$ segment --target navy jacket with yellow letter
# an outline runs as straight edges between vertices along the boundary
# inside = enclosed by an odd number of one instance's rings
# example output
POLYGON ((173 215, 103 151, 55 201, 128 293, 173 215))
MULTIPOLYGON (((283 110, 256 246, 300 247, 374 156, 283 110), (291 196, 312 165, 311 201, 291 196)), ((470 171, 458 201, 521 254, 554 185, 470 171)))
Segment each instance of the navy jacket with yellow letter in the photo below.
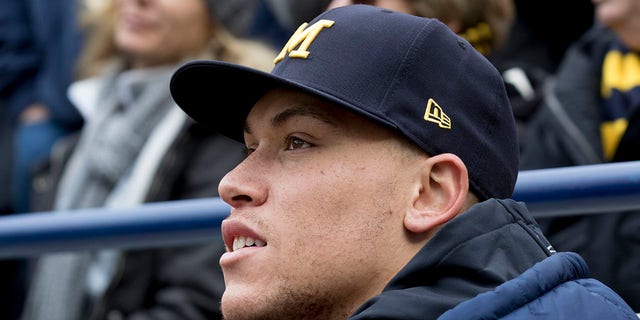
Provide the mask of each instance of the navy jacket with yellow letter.
POLYGON ((598 281, 588 277, 588 268, 580 256, 574 253, 556 253, 543 235, 523 204, 510 200, 490 199, 474 206, 468 211, 445 225, 425 246, 388 284, 381 294, 371 299, 359 308, 349 319, 355 320, 374 319, 440 319, 444 320, 459 319, 638 319, 630 307, 613 291, 598 281))

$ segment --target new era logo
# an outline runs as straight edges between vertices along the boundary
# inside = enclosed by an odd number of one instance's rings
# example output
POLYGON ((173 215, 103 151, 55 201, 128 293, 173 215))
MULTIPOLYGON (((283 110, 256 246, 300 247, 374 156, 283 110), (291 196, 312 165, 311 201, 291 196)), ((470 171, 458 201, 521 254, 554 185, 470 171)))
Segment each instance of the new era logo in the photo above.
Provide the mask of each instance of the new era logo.
POLYGON ((451 129, 451 122, 450 117, 446 115, 441 107, 431 98, 428 101, 424 116, 424 120, 435 123, 437 123, 439 127, 447 129, 451 129))

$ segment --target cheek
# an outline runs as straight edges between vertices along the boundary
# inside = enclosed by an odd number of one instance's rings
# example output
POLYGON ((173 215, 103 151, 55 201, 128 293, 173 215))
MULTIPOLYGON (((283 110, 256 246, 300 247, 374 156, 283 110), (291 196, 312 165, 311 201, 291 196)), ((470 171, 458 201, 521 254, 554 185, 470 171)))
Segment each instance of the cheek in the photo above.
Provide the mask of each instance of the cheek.
POLYGON ((339 299, 346 301, 362 294, 363 283, 374 283, 384 276, 387 269, 389 251, 380 249, 391 246, 393 233, 397 234, 399 215, 394 213, 392 206, 394 184, 397 168, 383 162, 386 160, 372 157, 342 156, 346 154, 363 154, 356 152, 339 152, 325 158, 318 157, 313 160, 269 169, 273 183, 269 187, 268 209, 262 211, 264 220, 268 222, 269 233, 272 249, 269 286, 277 283, 286 288, 309 287, 318 292, 340 292, 339 299))
POLYGON ((167 19, 167 23, 163 27, 162 41, 172 47, 174 51, 186 54, 193 53, 201 49, 209 40, 211 32, 208 15, 202 12, 191 12, 190 14, 186 13, 180 16, 174 17, 171 19, 167 19))
POLYGON ((188 24, 184 22, 166 23, 161 26, 141 32, 133 32, 124 28, 116 28, 115 41, 118 48, 124 52, 135 56, 144 57, 164 63, 172 63, 189 54, 192 54, 203 48, 208 41, 209 34, 204 27, 199 28, 194 24, 188 24))
MULTIPOLYGON (((392 208, 390 196, 394 187, 393 180, 388 178, 384 169, 363 164, 352 166, 334 164, 324 168, 297 175, 295 179, 286 179, 286 183, 279 185, 277 193, 281 195, 276 212, 287 213, 280 221, 289 225, 292 238, 302 238, 299 242, 303 245, 310 243, 322 243, 325 248, 335 242, 338 246, 351 242, 350 246, 357 246, 366 245, 362 241, 363 237, 370 237, 372 231, 380 232, 380 225, 384 225, 391 216, 392 208)), ((342 250, 334 252, 339 254, 342 250)))
POLYGON ((140 42, 144 36, 139 36, 132 32, 128 30, 126 26, 119 24, 117 24, 115 28, 114 35, 114 41, 116 46, 120 49, 125 51, 129 48, 140 42))
POLYGON ((162 48, 162 39, 161 32, 156 28, 150 28, 143 30, 133 30, 124 25, 119 25, 115 27, 114 40, 116 47, 121 51, 129 55, 142 57, 144 56, 157 55, 157 53, 167 50, 166 46, 162 48))
POLYGON ((384 264, 388 255, 380 249, 388 245, 385 235, 393 228, 393 218, 383 194, 377 191, 371 192, 375 187, 375 183, 354 179, 348 182, 341 178, 339 183, 329 178, 318 177, 317 180, 307 179, 305 186, 294 189, 298 196, 284 203, 292 204, 280 212, 291 209, 292 215, 278 220, 289 224, 290 231, 282 238, 286 243, 283 248, 282 256, 287 258, 278 261, 278 270, 285 270, 281 274, 285 287, 307 286, 313 288, 318 288, 320 292, 340 292, 345 295, 342 299, 351 299, 362 287, 362 283, 373 283, 385 270, 384 264))
POLYGON ((381 173, 365 164, 357 165, 346 165, 340 162, 336 162, 326 166, 318 168, 306 169, 291 175, 285 179, 280 179, 285 183, 279 183, 278 192, 282 197, 282 202, 298 209, 318 213, 304 217, 310 220, 319 219, 339 219, 352 213, 350 208, 365 208, 371 199, 375 199, 380 193, 380 186, 388 183, 387 179, 381 178, 381 173))

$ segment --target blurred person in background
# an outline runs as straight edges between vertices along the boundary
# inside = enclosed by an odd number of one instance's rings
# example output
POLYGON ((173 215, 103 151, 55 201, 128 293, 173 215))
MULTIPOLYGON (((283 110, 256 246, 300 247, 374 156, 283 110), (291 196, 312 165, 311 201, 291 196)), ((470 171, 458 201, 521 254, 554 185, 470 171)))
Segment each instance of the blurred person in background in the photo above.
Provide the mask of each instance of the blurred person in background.
POLYGON ((556 69, 562 57, 568 46, 579 38, 593 23, 593 6, 590 0, 559 1, 547 0, 513 0, 515 11, 515 16, 503 45, 490 55, 490 60, 501 72, 505 81, 515 117, 518 123, 521 149, 524 145, 522 137, 526 126, 532 116, 541 105, 545 83, 556 69), (572 23, 567 23, 569 16, 572 23))
POLYGON ((325 10, 330 0, 311 0, 307 1, 291 0, 219 0, 212 3, 217 18, 234 35, 259 41, 278 50, 286 43, 290 36, 301 23, 309 21, 318 14, 325 10))
MULTIPOLYGON (((546 90, 541 110, 532 118, 526 133, 521 163, 521 170, 640 160, 640 0, 594 0, 596 23, 588 32, 571 46, 546 90)), ((630 211, 539 219, 543 231, 557 249, 579 252, 588 263, 593 276, 616 290, 636 311, 640 310, 640 211, 630 211)))
POLYGON ((82 126, 82 118, 66 96, 67 88, 74 78, 74 66, 81 46, 82 36, 76 17, 80 5, 75 1, 50 1, 34 0, 18 1, 0 0, 1 9, 0 18, 0 67, 0 109, 3 109, 3 127, 9 126, 14 133, 14 139, 2 150, 5 155, 12 155, 11 163, 5 167, 11 169, 11 178, 4 175, 1 196, 12 195, 10 210, 14 212, 29 212, 30 172, 39 161, 46 160, 52 146, 57 139, 77 130, 82 126))
MULTIPOLYGON (((118 0, 106 2, 83 17, 88 33, 78 68, 83 79, 72 84, 69 96, 84 118, 85 125, 80 134, 57 145, 47 170, 38 174, 40 188, 34 197, 34 207, 40 210, 53 209, 62 214, 74 214, 73 209, 96 207, 124 207, 149 202, 217 196, 217 185, 222 176, 244 157, 241 145, 196 124, 177 108, 169 93, 169 81, 174 70, 186 60, 205 58, 228 61, 261 69, 270 69, 275 54, 265 46, 231 37, 213 17, 210 0, 118 0)), ((97 252, 53 254, 41 257, 35 264, 22 319, 219 319, 218 304, 224 285, 217 261, 225 246, 212 234, 212 243, 206 245, 126 251, 102 250, 97 252)))
POLYGON ((279 50, 287 42, 290 36, 300 24, 311 20, 326 9, 331 0, 314 0, 310 1, 288 0, 258 0, 255 7, 252 18, 246 29, 246 35, 249 37, 259 39, 279 50))
POLYGON ((488 0, 478 1, 456 0, 377 0, 367 1, 333 0, 328 4, 328 9, 356 3, 368 4, 395 11, 402 12, 422 17, 435 18, 446 24, 450 29, 470 42, 483 55, 488 56, 504 43, 515 13, 512 0, 488 0))
MULTIPOLYGON (((51 149, 57 140, 77 130, 82 126, 82 118, 67 98, 66 91, 74 76, 74 66, 82 41, 82 36, 75 17, 80 5, 77 1, 26 0, 0 0, 0 215, 29 212, 31 174, 35 167, 48 158, 51 149)), ((25 261, 20 259, 0 260, 0 319, 16 319, 22 307, 24 292, 25 261)))
POLYGON ((579 0, 565 1, 543 0, 532 1, 528 0, 513 0, 515 11, 515 17, 508 34, 503 47, 492 55, 492 60, 501 63, 516 62, 520 65, 525 64, 529 66, 538 68, 548 73, 554 72, 568 47, 593 25, 594 13, 594 7, 590 0, 579 0))

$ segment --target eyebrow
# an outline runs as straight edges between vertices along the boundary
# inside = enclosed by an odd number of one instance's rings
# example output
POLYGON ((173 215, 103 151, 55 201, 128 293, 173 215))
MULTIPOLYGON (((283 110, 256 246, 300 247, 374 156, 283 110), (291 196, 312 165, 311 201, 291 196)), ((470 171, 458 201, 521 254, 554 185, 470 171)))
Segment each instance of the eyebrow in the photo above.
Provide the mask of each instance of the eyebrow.
MULTIPOLYGON (((316 107, 309 105, 305 104, 301 104, 286 109, 276 114, 271 120, 271 125, 275 127, 280 126, 291 118, 297 116, 311 117, 321 121, 335 127, 338 125, 329 114, 329 113, 316 107)), ((249 124, 245 123, 244 131, 250 135, 252 131, 249 124)))

